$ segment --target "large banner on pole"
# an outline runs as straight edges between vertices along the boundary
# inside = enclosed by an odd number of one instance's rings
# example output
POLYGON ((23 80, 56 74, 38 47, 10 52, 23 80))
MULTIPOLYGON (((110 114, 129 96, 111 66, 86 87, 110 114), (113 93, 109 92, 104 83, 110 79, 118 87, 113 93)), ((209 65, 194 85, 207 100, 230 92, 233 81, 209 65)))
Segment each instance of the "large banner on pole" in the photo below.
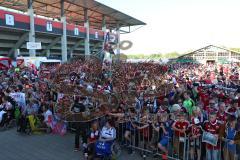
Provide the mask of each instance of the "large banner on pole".
POLYGON ((15 92, 17 93, 10 93, 10 96, 17 102, 18 106, 20 106, 24 108, 25 108, 26 104, 25 93, 19 92, 15 92))

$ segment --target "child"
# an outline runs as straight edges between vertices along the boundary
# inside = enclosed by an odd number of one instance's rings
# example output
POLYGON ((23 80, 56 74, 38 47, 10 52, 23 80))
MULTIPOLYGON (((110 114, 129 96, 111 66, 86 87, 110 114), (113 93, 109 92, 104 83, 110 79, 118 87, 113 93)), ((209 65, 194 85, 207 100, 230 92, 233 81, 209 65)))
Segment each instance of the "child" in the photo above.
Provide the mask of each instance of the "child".
MULTIPOLYGON (((218 140, 220 130, 220 123, 217 121, 216 112, 210 112, 209 116, 209 120, 205 121, 204 125, 204 129, 205 131, 210 133, 213 134, 218 140)), ((217 146, 214 146, 210 144, 206 143, 206 152, 207 156, 206 159, 209 160, 215 160, 220 159, 220 145, 219 141, 218 141, 217 146)))
POLYGON ((159 122, 159 124, 155 126, 156 125, 152 125, 155 130, 159 132, 160 132, 160 139, 158 144, 158 148, 165 153, 162 155, 168 155, 168 148, 169 142, 172 136, 172 132, 173 132, 171 127, 172 123, 173 122, 168 119, 168 115, 167 113, 163 115, 162 116, 161 122, 159 122))
POLYGON ((192 121, 192 124, 190 128, 189 129, 190 145, 190 154, 191 160, 200 160, 200 137, 202 133, 202 127, 200 125, 201 123, 199 119, 198 118, 194 118, 192 121))
POLYGON ((91 159, 91 155, 92 156, 94 156, 95 150, 95 144, 99 137, 100 132, 99 129, 98 123, 99 122, 95 121, 92 124, 92 126, 90 130, 90 132, 88 136, 88 146, 84 151, 85 157, 87 157, 91 159), (89 155, 90 157, 88 157, 89 155))
POLYGON ((189 126, 189 122, 187 121, 185 117, 185 113, 181 112, 179 115, 179 118, 173 123, 172 127, 175 132, 174 144, 175 152, 176 150, 179 156, 184 158, 183 155, 183 148, 184 148, 183 146, 186 140, 186 132, 189 126))

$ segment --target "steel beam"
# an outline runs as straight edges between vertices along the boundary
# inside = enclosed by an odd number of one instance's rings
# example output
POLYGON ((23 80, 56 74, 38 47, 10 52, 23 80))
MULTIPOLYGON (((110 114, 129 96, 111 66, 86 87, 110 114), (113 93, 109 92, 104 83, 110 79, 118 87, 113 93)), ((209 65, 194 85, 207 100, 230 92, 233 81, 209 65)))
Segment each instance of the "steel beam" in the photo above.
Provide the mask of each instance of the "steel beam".
POLYGON ((8 56, 12 56, 14 54, 15 50, 20 48, 23 44, 29 35, 28 31, 27 33, 24 33, 18 40, 14 47, 9 51, 8 56))
POLYGON ((45 49, 42 53, 45 54, 49 51, 47 50, 49 50, 58 43, 61 39, 61 37, 57 37, 53 40, 52 41, 45 49))
POLYGON ((73 47, 69 49, 68 53, 70 53, 70 54, 82 44, 83 44, 84 40, 82 40, 84 39, 80 40, 76 43, 75 43, 73 47))

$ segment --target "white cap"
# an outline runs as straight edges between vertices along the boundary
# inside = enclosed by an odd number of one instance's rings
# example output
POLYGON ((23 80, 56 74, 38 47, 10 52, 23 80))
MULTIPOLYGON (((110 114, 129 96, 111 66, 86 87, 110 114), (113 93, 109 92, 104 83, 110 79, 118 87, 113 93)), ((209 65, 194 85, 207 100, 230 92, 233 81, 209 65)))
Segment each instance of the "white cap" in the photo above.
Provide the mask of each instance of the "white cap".
POLYGON ((176 111, 181 109, 180 105, 178 104, 174 104, 171 109, 172 112, 176 112, 176 111))
POLYGON ((26 75, 22 76, 25 78, 28 78, 28 76, 26 75))
POLYGON ((196 125, 200 123, 199 119, 198 118, 194 118, 194 124, 196 125))

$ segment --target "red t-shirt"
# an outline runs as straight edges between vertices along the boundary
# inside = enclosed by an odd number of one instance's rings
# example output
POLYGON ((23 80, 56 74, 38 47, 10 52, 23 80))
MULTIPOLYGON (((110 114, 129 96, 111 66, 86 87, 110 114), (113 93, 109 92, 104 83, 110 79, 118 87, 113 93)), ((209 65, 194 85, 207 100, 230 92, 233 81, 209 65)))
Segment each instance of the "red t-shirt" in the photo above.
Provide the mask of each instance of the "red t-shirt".
POLYGON ((209 104, 209 95, 205 93, 201 92, 199 92, 199 95, 201 99, 201 101, 203 104, 203 109, 206 110, 206 108, 209 104))
POLYGON ((228 113, 233 114, 238 110, 234 107, 232 107, 226 110, 228 111, 226 112, 230 112, 228 113))
POLYGON ((195 136, 201 134, 202 131, 200 126, 192 125, 190 128, 190 132, 192 136, 195 136))
MULTIPOLYGON (((175 121, 175 127, 178 129, 183 129, 187 130, 189 126, 189 122, 187 121, 182 121, 184 122, 179 121, 175 121)), ((183 133, 178 132, 180 131, 175 131, 175 135, 179 137, 185 137, 185 134, 183 133)))
POLYGON ((99 137, 99 133, 101 133, 97 130, 98 131, 91 131, 90 135, 89 136, 89 142, 92 143, 97 141, 99 137))
MULTIPOLYGON (((220 122, 219 124, 217 120, 213 123, 212 123, 208 121, 205 122, 204 127, 205 131, 208 132, 212 133, 213 134, 219 134, 220 128, 220 122)), ((220 149, 220 145, 219 140, 217 146, 212 146, 214 145, 208 144, 206 142, 206 145, 207 149, 214 150, 218 150, 220 149)))
POLYGON ((205 82, 207 84, 212 84, 212 83, 211 79, 206 79, 205 82))
POLYGON ((164 100, 165 96, 163 95, 159 95, 161 96, 157 97, 157 102, 158 104, 162 104, 164 100))

